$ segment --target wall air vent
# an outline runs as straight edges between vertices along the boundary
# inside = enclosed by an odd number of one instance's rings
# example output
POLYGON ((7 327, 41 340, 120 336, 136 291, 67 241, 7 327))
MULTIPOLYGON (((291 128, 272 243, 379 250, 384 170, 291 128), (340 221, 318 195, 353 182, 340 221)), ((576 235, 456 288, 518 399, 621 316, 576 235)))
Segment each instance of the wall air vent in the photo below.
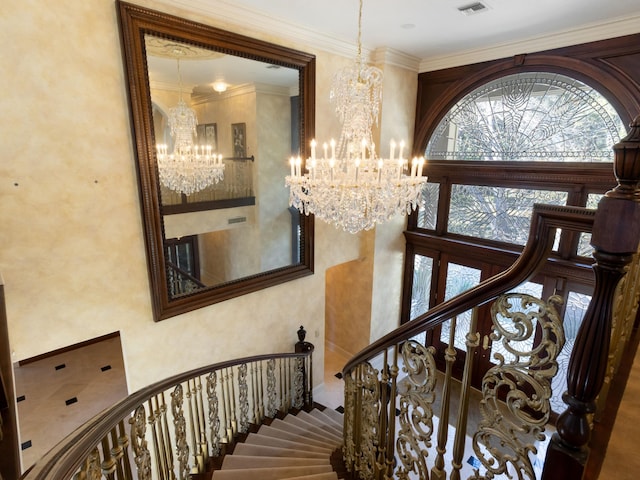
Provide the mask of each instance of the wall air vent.
POLYGON ((243 223, 247 221, 247 218, 243 216, 241 217, 228 218, 228 224, 232 224, 243 223))
POLYGON ((486 5, 477 1, 476 3, 469 4, 458 8, 461 13, 465 15, 471 15, 479 13, 487 10, 488 9, 486 5))

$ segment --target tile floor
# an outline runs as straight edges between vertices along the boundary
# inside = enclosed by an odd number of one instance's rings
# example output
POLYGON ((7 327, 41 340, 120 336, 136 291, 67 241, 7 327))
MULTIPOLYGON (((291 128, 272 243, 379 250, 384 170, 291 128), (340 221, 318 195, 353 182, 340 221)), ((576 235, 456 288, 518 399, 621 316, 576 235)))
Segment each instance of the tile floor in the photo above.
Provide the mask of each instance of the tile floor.
POLYGON ((64 437, 98 413, 128 395, 121 346, 119 336, 21 365, 14 365, 20 443, 22 450, 22 466, 24 471, 64 437))

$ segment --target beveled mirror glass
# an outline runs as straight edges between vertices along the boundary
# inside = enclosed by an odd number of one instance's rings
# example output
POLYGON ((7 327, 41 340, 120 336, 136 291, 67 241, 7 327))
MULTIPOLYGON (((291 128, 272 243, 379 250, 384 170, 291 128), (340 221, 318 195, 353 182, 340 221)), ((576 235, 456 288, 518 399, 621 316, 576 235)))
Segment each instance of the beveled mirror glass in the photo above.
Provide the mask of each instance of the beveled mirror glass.
POLYGON ((159 320, 313 273, 313 220, 288 207, 288 191, 284 185, 290 155, 307 155, 303 150, 313 136, 315 73, 315 56, 123 2, 117 2, 128 86, 149 271, 155 319, 159 320), (206 164, 201 170, 197 163, 206 164))

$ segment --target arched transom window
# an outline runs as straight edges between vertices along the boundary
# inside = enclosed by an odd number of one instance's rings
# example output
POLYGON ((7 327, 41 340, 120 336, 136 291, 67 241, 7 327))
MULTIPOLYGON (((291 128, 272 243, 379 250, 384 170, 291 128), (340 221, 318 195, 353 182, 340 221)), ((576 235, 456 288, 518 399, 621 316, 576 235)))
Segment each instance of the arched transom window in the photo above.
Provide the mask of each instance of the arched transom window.
POLYGON ((506 76, 490 82, 468 94, 452 107, 435 129, 426 150, 427 159, 440 160, 579 162, 591 162, 612 161, 612 145, 618 142, 625 133, 624 125, 610 103, 597 91, 578 80, 560 74, 536 72, 528 72, 506 76))

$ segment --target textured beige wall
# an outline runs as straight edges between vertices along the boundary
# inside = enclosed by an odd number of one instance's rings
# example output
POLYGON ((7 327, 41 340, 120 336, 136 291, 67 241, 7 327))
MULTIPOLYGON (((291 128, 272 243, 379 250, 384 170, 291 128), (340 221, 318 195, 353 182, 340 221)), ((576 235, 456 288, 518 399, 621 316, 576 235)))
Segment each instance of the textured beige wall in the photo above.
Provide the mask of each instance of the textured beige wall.
MULTIPOLYGON (((406 226, 406 218, 396 217, 381 227, 376 228, 375 233, 373 278, 372 309, 370 340, 375 341, 399 326, 402 288, 402 276, 405 248, 403 232, 406 226)), ((389 144, 391 139, 399 140, 404 139, 408 146, 412 146, 415 117, 415 107, 417 87, 417 75, 405 69, 390 65, 378 65, 384 72, 383 99, 380 122, 380 135, 381 155, 389 156, 389 144)))
POLYGON ((326 275, 325 340, 328 348, 347 357, 351 357, 370 344, 370 329, 372 314, 373 259, 375 235, 373 231, 366 231, 358 234, 360 241, 360 254, 358 259, 328 268, 326 275))
MULTIPOLYGON (((4 276, 11 343, 15 361, 115 331, 120 331, 130 391, 175 373, 224 359, 271 351, 290 351, 300 324, 306 325, 309 340, 317 345, 315 372, 322 372, 326 268, 359 258, 359 239, 317 221, 315 275, 155 323, 152 316, 128 107, 114 0, 70 0, 43 4, 38 0, 5 3, 0 18, 0 38, 6 47, 0 59, 2 70, 0 133, 4 161, 0 162, 0 270, 4 276)), ((299 45, 286 45, 317 54, 317 131, 319 137, 338 136, 339 130, 327 98, 331 74, 346 59, 299 45)), ((138 3, 223 28, 239 30, 236 25, 182 11, 170 5, 149 0, 138 3)), ((254 36, 277 42, 277 37, 254 36)))

